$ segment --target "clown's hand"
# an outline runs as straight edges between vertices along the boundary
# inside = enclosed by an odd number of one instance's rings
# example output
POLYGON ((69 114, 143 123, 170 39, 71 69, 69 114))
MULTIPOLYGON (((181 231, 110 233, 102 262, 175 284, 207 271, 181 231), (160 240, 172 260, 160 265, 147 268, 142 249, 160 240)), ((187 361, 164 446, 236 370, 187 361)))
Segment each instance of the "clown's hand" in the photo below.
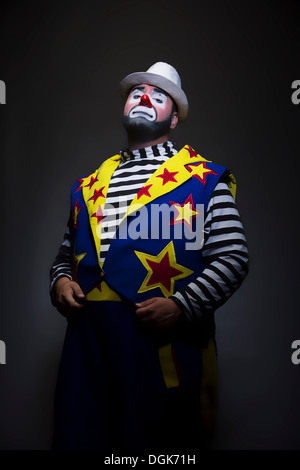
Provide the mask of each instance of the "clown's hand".
POLYGON ((80 302, 84 300, 85 296, 77 282, 73 281, 66 277, 60 277, 56 282, 54 286, 55 292, 55 305, 58 311, 65 317, 69 318, 75 313, 79 311, 84 305, 80 302))
POLYGON ((143 325, 155 328, 161 330, 167 330, 173 327, 186 319, 185 315, 182 309, 171 299, 164 298, 160 297, 154 297, 143 302, 137 303, 135 304, 137 308, 136 313, 137 318, 143 325))

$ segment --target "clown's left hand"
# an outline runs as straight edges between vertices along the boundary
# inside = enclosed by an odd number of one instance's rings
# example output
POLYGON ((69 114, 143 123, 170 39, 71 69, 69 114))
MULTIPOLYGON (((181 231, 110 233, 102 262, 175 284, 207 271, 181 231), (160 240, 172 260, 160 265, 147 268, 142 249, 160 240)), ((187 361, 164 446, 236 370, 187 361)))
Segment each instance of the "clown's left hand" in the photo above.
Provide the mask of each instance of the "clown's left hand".
POLYGON ((142 324, 162 330, 166 330, 176 325, 180 322, 186 319, 185 315, 182 309, 171 299, 160 297, 154 297, 143 302, 136 303, 136 314, 137 318, 142 324))

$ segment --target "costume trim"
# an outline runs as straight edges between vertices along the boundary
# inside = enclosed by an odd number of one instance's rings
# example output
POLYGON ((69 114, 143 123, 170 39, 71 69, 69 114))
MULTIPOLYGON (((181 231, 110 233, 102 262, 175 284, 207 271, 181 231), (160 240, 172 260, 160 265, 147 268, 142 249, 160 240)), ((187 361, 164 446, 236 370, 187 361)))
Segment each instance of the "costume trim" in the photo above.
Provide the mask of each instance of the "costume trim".
POLYGON ((105 202, 109 184, 112 175, 121 162, 122 160, 121 155, 117 154, 104 162, 100 167, 100 168, 87 178, 84 179, 86 180, 90 177, 90 183, 82 186, 82 192, 88 211, 90 224, 95 242, 99 265, 102 267, 102 263, 100 261, 101 239, 101 228, 105 202))

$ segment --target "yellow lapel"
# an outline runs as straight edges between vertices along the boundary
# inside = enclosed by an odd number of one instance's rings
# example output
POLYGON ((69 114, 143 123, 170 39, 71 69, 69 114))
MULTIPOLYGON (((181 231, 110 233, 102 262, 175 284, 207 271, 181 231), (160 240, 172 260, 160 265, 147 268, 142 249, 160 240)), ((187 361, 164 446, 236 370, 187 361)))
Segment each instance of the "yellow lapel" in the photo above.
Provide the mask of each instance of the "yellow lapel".
POLYGON ((228 186, 231 193, 234 199, 236 199, 236 193, 237 185, 236 180, 234 176, 230 170, 229 175, 229 179, 228 186))
MULTIPOLYGON (((161 196, 170 192, 187 181, 197 172, 202 177, 204 171, 206 171, 205 164, 202 167, 201 162, 207 162, 209 161, 199 155, 190 146, 185 145, 179 152, 165 162, 154 172, 134 198, 121 222, 122 223, 127 216, 161 196), (200 162, 200 166, 191 172, 186 169, 185 165, 191 164, 196 162, 200 162)), ((84 199, 87 207, 91 227, 95 243, 99 264, 102 269, 102 263, 100 262, 101 234, 102 221, 108 188, 112 175, 123 159, 119 153, 107 160, 93 173, 87 177, 82 179, 81 185, 84 199)))
POLYGON ((123 219, 124 220, 127 216, 136 211, 141 207, 153 201, 159 197, 172 191, 192 177, 192 174, 183 166, 191 163, 200 162, 206 162, 208 161, 195 152, 190 146, 186 145, 176 154, 165 162, 154 172, 134 198, 127 211, 123 219))
POLYGON ((101 229, 105 203, 110 180, 112 175, 123 159, 119 153, 104 162, 94 173, 83 179, 82 186, 83 197, 86 204, 89 216, 90 224, 95 242, 99 265, 102 267, 100 260, 101 236, 101 229))

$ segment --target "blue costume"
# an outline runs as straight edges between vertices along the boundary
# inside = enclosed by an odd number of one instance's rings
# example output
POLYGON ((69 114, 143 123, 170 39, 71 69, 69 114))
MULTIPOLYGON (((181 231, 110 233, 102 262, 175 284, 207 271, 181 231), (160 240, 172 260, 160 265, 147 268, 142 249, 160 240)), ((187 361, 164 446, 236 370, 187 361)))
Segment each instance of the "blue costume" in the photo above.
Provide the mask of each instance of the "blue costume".
MULTIPOLYGON (((111 176, 121 161, 121 155, 117 155, 105 161, 95 172, 76 181, 72 188, 71 201, 72 222, 71 233, 74 247, 73 278, 78 282, 86 296, 85 306, 75 318, 69 319, 57 385, 55 409, 54 448, 59 449, 141 450, 175 448, 199 448, 200 422, 203 403, 208 403, 205 396, 207 390, 215 387, 214 315, 205 315, 193 322, 184 322, 167 332, 156 332, 141 327, 135 316, 135 304, 153 297, 172 297, 175 292, 184 288, 204 270, 205 264, 202 257, 203 227, 199 222, 203 218, 212 193, 218 182, 228 170, 203 158, 187 145, 160 166, 136 195, 110 244, 104 263, 100 262, 101 244, 101 232, 106 196, 111 176), (210 378, 205 374, 209 368, 210 378), (199 429, 196 434, 193 424, 199 429), (197 234, 197 240, 191 237, 197 234)), ((233 178, 229 186, 234 195, 235 186, 233 178)))

